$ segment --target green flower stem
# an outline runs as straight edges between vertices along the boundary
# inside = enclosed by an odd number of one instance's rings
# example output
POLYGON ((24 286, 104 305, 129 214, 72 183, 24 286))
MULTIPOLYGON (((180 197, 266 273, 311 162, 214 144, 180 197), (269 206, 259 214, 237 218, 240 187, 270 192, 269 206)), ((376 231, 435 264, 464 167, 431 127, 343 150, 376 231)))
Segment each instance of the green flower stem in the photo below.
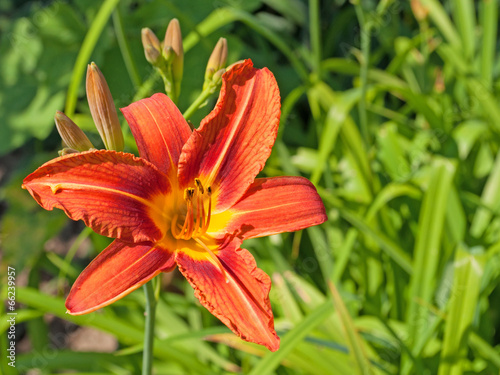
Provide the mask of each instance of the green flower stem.
POLYGON ((151 72, 150 76, 146 79, 138 89, 132 100, 132 102, 134 102, 144 98, 148 96, 153 90, 155 83, 160 75, 159 71, 157 69, 153 69, 151 72))
POLYGON ((62 291, 71 262, 82 243, 89 237, 93 230, 89 227, 85 227, 75 240, 64 258, 64 267, 60 268, 60 271, 58 276, 57 287, 57 291, 62 291))
POLYGON ((166 94, 167 94, 174 104, 177 104, 178 96, 178 94, 175 89, 175 85, 173 81, 173 78, 171 66, 164 69, 159 69, 160 74, 163 80, 164 85, 166 94))
POLYGON ((204 90, 201 93, 183 114, 183 117, 187 120, 194 114, 211 95, 215 92, 218 85, 212 84, 211 84, 204 90))
POLYGON ((320 14, 319 0, 309 0, 309 22, 310 36, 312 53, 313 59, 312 57, 313 70, 317 77, 318 79, 321 75, 320 68, 321 70, 321 42, 320 25, 320 21, 319 12, 320 14))
POLYGON ((361 132, 365 146, 367 147, 370 143, 368 128, 367 111, 367 103, 366 99, 368 70, 370 55, 370 51, 372 24, 365 16, 364 11, 359 3, 355 8, 358 19, 361 29, 361 46, 362 58, 360 64, 361 97, 358 104, 358 108, 361 132))
POLYGON ((132 55, 131 49, 124 30, 122 17, 120 7, 116 7, 116 8, 112 15, 113 22, 115 33, 118 43, 127 71, 132 82, 135 88, 140 87, 142 83, 140 75, 132 55))
POLYGON ((146 319, 145 324, 144 341, 143 356, 142 375, 151 375, 152 371, 153 356, 154 334, 155 317, 157 301, 152 280, 143 285, 146 299, 145 314, 146 319))

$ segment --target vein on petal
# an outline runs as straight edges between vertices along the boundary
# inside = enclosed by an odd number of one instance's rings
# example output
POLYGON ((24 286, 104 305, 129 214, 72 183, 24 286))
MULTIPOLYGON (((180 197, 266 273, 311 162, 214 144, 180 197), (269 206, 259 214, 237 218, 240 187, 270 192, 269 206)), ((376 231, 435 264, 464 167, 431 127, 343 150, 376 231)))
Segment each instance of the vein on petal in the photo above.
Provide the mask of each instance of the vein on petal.
POLYGON ((168 146, 168 142, 167 142, 161 129, 155 117, 149 108, 146 104, 142 102, 137 102, 142 104, 147 110, 150 114, 157 128, 159 133, 161 134, 162 140, 164 144, 167 151, 170 162, 172 168, 176 168, 176 166, 174 163, 170 150, 168 146))
POLYGON ((223 161, 226 157, 227 152, 229 147, 232 143, 239 129, 240 125, 244 120, 243 118, 246 111, 248 107, 248 104, 253 96, 253 88, 255 85, 255 79, 251 81, 251 86, 247 88, 246 94, 242 103, 238 107, 238 113, 233 114, 231 117, 231 122, 237 123, 231 127, 230 134, 227 135, 226 140, 223 148, 219 154, 218 158, 212 169, 210 174, 207 180, 209 185, 213 185, 215 177, 218 173, 223 161))
POLYGON ((148 207, 157 213, 163 216, 163 211, 158 207, 148 200, 141 197, 137 195, 125 192, 121 190, 103 187, 97 187, 94 185, 85 184, 67 183, 57 183, 35 182, 30 182, 30 186, 36 185, 49 186, 54 194, 55 194, 62 189, 87 190, 105 191, 128 197, 137 201, 148 207))

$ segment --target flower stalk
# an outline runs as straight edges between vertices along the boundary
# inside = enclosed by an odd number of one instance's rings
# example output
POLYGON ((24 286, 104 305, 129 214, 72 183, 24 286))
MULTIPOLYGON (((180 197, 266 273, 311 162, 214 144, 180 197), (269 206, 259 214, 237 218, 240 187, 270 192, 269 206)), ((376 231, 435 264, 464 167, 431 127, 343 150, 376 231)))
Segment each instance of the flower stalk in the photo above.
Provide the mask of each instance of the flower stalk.
POLYGON ((218 85, 211 81, 210 83, 191 104, 188 108, 183 114, 183 117, 187 120, 192 117, 192 116, 197 110, 205 105, 210 96, 214 94, 217 88, 220 87, 220 84, 218 85))
POLYGON ((145 311, 145 320, 144 343, 143 354, 142 375, 151 375, 152 371, 153 359, 154 337, 155 318, 156 312, 157 299, 155 295, 153 284, 154 279, 149 282, 143 285, 146 300, 145 311))
POLYGON ((222 82, 222 75, 234 65, 234 63, 225 69, 228 50, 226 38, 220 38, 213 51, 208 61, 205 73, 203 89, 199 96, 193 101, 189 107, 183 114, 184 118, 187 120, 200 108, 206 105, 208 98, 218 90, 220 89, 222 82))
POLYGON ((163 43, 160 43, 155 34, 148 28, 142 29, 141 36, 146 59, 160 74, 163 80, 166 93, 174 103, 177 103, 180 93, 183 71, 183 63, 184 57, 182 36, 179 21, 175 18, 170 21, 166 31, 163 43))

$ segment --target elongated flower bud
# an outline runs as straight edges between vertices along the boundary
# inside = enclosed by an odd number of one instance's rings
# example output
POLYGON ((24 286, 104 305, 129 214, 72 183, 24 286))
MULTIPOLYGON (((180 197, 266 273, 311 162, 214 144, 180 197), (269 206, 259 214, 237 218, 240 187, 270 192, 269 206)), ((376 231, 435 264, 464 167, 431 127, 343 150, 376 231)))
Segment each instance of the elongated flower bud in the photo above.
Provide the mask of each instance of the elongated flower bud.
POLYGON ((227 46, 227 40, 224 38, 220 38, 215 47, 208 61, 205 73, 205 80, 211 79, 214 74, 219 70, 224 68, 227 60, 228 47, 227 46))
POLYGON ((94 147, 88 138, 82 130, 68 117, 64 113, 57 111, 54 118, 57 129, 63 141, 68 148, 73 149, 77 151, 86 151, 94 147))
POLYGON ((155 35, 151 29, 147 28, 143 28, 141 32, 141 38, 144 49, 145 56, 148 62, 153 65, 157 65, 161 56, 161 47, 160 42, 156 35, 155 35))
POLYGON ((180 92, 180 86, 183 74, 183 62, 184 54, 183 49, 182 36, 179 21, 174 18, 170 22, 167 28, 163 45, 163 55, 167 62, 167 64, 171 64, 172 82, 174 92, 173 94, 175 98, 171 99, 175 102, 180 92))
POLYGON ((411 0, 410 4, 412 10, 415 17, 418 21, 422 21, 426 19, 428 15, 429 11, 420 1, 421 0, 411 0))
POLYGON ((122 151, 124 147, 124 140, 117 113, 109 88, 103 75, 95 63, 92 62, 88 67, 87 72, 86 88, 88 101, 92 117, 95 123, 97 129, 105 145, 106 149, 111 150, 122 151))

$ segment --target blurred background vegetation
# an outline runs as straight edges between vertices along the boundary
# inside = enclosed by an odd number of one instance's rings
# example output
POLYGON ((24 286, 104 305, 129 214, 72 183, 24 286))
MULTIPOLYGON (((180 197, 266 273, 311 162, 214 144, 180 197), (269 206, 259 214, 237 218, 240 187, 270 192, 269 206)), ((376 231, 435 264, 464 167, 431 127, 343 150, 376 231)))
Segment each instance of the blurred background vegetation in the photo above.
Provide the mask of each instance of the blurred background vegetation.
MULTIPOLYGON (((106 77, 118 108, 162 90, 162 83, 144 58, 140 37, 141 27, 151 27, 161 39, 170 18, 179 18, 184 37, 185 67, 179 106, 183 112, 201 91, 206 60, 219 37, 228 38, 229 63, 249 57, 257 67, 267 66, 276 76, 282 94, 282 119, 276 144, 262 176, 304 175, 316 185, 326 205, 329 222, 295 233, 248 241, 244 245, 256 256, 257 264, 273 278, 271 297, 277 330, 282 339, 281 349, 274 353, 236 338, 197 302, 189 285, 176 272, 164 276, 164 289, 158 306, 155 374, 214 374, 238 372, 249 374, 499 374, 500 367, 500 63, 498 29, 498 0, 420 0, 404 1, 284 0, 18 1, 0 0, 0 165, 1 275, 4 298, 8 265, 16 269, 18 355, 14 372, 6 363, 8 317, 0 312, 1 373, 51 374, 71 371, 82 374, 138 374, 141 360, 144 298, 140 290, 97 312, 78 318, 65 314, 64 299, 76 276, 110 241, 69 220, 61 211, 44 212, 21 186, 22 179, 42 163, 55 157, 61 144, 52 119, 56 110, 63 110, 99 144, 85 97, 84 76, 86 65, 94 60, 106 77)), ((213 108, 214 98, 190 120, 196 125, 213 108)), ((128 152, 137 151, 129 131, 126 140, 128 152)))

